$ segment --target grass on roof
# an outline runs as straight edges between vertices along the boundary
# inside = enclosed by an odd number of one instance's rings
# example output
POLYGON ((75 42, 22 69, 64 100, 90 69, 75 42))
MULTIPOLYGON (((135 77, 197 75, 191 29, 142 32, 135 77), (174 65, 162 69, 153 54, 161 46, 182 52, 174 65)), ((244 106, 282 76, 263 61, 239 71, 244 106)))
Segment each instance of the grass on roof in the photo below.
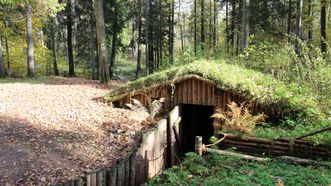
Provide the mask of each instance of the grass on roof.
MULTIPOLYGON (((320 111, 318 102, 317 101, 310 91, 302 91, 299 84, 286 84, 283 82, 277 80, 271 76, 257 71, 219 61, 198 61, 190 64, 171 68, 167 70, 161 71, 132 82, 120 88, 112 90, 105 96, 105 100, 111 102, 117 99, 124 94, 131 93, 137 90, 143 89, 147 89, 148 87, 173 81, 188 75, 199 75, 200 77, 213 83, 219 88, 227 91, 231 91, 244 97, 249 100, 257 101, 261 105, 270 105, 281 111, 286 109, 292 111, 288 117, 296 119, 298 118, 305 123, 305 131, 316 129, 330 124, 330 122, 326 119, 327 117, 320 111)), ((292 132, 287 130, 281 134, 288 132, 292 132)), ((304 131, 296 131, 299 133, 304 131)))

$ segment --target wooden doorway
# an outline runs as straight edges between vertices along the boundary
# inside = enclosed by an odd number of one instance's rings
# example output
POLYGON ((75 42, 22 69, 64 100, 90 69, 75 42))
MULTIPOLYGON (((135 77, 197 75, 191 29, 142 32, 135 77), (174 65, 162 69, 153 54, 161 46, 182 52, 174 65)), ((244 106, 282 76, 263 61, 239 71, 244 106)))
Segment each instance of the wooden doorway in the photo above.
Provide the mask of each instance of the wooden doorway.
POLYGON ((210 137, 214 135, 213 120, 211 117, 214 112, 214 107, 212 106, 193 105, 189 104, 183 104, 181 108, 182 121, 181 128, 181 135, 182 149, 183 153, 194 151, 195 140, 195 136, 202 136, 203 138, 203 143, 208 145, 210 137))

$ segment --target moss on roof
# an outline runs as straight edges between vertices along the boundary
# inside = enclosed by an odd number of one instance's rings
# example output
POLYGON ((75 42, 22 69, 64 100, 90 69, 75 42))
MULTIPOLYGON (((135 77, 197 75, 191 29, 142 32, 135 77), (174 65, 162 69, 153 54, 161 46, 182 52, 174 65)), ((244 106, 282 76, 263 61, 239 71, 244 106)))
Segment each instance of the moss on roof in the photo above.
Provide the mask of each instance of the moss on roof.
POLYGON ((212 82, 219 88, 227 91, 231 91, 247 98, 247 99, 254 100, 263 105, 264 104, 270 105, 270 104, 279 106, 284 109, 287 108, 305 113, 306 114, 311 115, 320 114, 316 101, 313 96, 306 95, 299 92, 296 88, 298 85, 293 84, 289 85, 275 79, 272 76, 238 66, 224 63, 209 62, 203 61, 200 61, 186 65, 172 68, 164 71, 158 72, 143 78, 141 78, 117 89, 112 90, 105 96, 105 100, 111 102, 116 100, 129 93, 134 94, 135 91, 143 89, 148 89, 149 87, 161 84, 174 82, 183 77, 191 75, 197 75, 204 79, 212 82))
MULTIPOLYGON (((296 119, 299 118, 299 124, 278 132, 263 131, 261 136, 276 137, 280 135, 283 136, 297 136, 301 133, 308 132, 330 124, 331 123, 319 108, 318 103, 313 94, 308 91, 302 92, 302 90, 298 84, 286 84, 283 82, 277 80, 271 76, 260 72, 235 65, 214 61, 210 62, 204 61, 198 61, 190 64, 171 68, 167 70, 161 71, 137 80, 117 89, 113 89, 105 96, 105 100, 110 102, 115 101, 129 94, 132 95, 139 90, 144 90, 154 86, 178 81, 181 79, 191 75, 197 75, 203 79, 212 82, 219 88, 227 91, 231 91, 244 97, 249 100, 257 101, 261 105, 271 106, 281 111, 287 109, 293 112, 287 117, 296 119)), ((322 135, 316 140, 325 139, 322 135)))

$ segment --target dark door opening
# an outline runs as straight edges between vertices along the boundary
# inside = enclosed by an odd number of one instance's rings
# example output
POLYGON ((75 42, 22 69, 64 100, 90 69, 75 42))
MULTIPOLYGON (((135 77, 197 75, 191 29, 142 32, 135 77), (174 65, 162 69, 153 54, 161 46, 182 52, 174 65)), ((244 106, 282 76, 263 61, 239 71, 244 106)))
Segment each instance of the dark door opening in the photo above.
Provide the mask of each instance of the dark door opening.
POLYGON ((212 106, 190 105, 188 104, 183 104, 181 108, 182 120, 181 131, 182 143, 182 147, 183 153, 194 151, 195 141, 195 137, 198 136, 202 136, 203 138, 203 142, 204 144, 208 144, 210 137, 214 135, 213 120, 211 117, 214 112, 214 107, 212 106))

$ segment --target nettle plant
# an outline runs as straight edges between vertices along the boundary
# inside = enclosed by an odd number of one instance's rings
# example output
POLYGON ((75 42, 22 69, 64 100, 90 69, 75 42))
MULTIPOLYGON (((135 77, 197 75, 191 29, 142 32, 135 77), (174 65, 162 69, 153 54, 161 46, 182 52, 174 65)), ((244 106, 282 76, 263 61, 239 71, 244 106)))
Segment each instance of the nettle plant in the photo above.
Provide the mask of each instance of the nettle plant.
POLYGON ((256 127, 259 123, 264 122, 267 116, 264 114, 252 115, 250 111, 246 106, 245 103, 241 104, 239 107, 237 103, 233 102, 232 102, 227 105, 229 109, 228 111, 224 111, 223 109, 217 109, 213 115, 211 117, 215 119, 216 120, 214 123, 214 127, 217 131, 228 132, 232 132, 236 133, 237 132, 250 135, 253 135, 256 127))

